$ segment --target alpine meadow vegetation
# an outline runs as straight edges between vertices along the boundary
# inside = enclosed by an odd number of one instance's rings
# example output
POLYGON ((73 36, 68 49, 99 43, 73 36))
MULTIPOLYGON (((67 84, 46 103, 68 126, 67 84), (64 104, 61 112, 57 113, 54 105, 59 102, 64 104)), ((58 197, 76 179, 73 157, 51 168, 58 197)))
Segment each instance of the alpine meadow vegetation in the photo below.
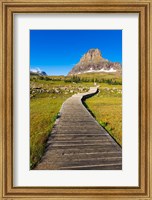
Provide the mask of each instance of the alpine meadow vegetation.
POLYGON ((121 76, 117 74, 93 73, 83 74, 72 76, 31 76, 30 81, 30 164, 31 170, 38 163, 45 151, 46 143, 56 119, 58 118, 58 114, 64 101, 68 98, 74 94, 79 93, 88 92, 89 88, 94 86, 95 82, 99 87, 99 93, 85 101, 85 105, 90 111, 100 125, 104 127, 115 140, 121 145, 122 143, 122 81, 121 76))

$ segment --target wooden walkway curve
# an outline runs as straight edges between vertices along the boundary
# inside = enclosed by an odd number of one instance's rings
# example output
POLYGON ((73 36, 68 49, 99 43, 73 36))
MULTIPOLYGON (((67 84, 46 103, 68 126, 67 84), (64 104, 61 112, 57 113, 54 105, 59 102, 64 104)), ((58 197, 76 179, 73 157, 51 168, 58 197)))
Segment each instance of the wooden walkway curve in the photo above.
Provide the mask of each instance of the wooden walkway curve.
POLYGON ((56 121, 49 138, 47 144, 46 151, 39 164, 34 168, 37 170, 86 170, 118 170, 122 169, 122 149, 113 139, 97 122, 85 107, 82 103, 82 99, 88 97, 97 93, 97 87, 91 87, 88 93, 84 93, 76 94, 69 98, 64 102, 60 111, 59 117, 56 121))

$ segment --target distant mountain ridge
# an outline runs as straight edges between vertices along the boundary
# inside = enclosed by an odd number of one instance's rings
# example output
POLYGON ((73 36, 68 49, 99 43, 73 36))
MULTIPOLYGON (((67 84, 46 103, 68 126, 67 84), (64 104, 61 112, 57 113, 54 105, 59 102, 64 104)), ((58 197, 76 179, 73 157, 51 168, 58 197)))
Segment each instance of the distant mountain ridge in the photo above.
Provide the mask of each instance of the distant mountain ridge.
POLYGON ((122 71, 122 67, 120 63, 118 62, 113 62, 109 61, 106 59, 102 57, 101 51, 97 48, 95 49, 91 49, 85 54, 83 56, 80 60, 72 69, 68 74, 69 75, 73 75, 85 73, 98 72, 106 72, 104 73, 110 72, 108 73, 120 72, 122 71))
POLYGON ((37 76, 47 76, 46 72, 42 71, 38 69, 37 69, 32 70, 31 68, 30 73, 30 75, 37 76))

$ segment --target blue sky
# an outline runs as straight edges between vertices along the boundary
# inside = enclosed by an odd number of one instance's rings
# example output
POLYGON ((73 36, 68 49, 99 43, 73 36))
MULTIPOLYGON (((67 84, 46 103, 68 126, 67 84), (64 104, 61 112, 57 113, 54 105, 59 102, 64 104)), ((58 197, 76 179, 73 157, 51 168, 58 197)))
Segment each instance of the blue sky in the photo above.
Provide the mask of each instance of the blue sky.
POLYGON ((110 61, 122 63, 122 30, 30 30, 30 69, 39 69, 46 72, 49 75, 67 75, 67 74, 87 51, 92 48, 98 48, 102 51, 102 56, 110 61))

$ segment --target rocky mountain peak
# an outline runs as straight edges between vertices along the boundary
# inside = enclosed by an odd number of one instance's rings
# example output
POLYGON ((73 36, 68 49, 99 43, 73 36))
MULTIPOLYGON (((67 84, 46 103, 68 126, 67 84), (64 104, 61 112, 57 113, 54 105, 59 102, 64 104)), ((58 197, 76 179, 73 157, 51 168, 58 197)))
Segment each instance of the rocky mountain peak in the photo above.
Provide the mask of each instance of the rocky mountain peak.
POLYGON ((103 60, 101 53, 99 49, 91 49, 85 54, 84 54, 82 58, 81 58, 79 63, 84 63, 82 62, 89 63, 90 62, 97 63, 103 60))
POLYGON ((69 73, 68 75, 72 75, 84 73, 97 72, 112 72, 121 71, 121 64, 117 62, 111 62, 106 59, 102 57, 101 51, 97 48, 93 49, 87 50, 89 51, 85 53, 80 60, 69 73))

